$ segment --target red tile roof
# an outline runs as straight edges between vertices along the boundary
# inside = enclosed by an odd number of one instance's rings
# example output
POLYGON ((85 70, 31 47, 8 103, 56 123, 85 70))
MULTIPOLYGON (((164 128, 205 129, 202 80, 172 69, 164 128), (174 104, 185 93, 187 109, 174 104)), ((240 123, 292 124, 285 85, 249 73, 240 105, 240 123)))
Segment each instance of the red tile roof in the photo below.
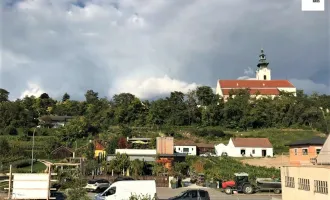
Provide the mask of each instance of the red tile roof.
POLYGON ((95 150, 101 150, 101 151, 105 150, 105 147, 101 144, 99 142, 95 142, 95 150))
POLYGON ((241 88, 259 88, 257 89, 266 88, 282 88, 280 87, 287 88, 294 88, 293 84, 290 81, 286 80, 219 80, 219 83, 222 89, 241 88))
POLYGON ((268 148, 272 148, 272 144, 270 142, 268 138, 231 138, 232 141, 235 147, 253 147, 268 148))
MULTIPOLYGON (((277 89, 250 89, 250 93, 251 95, 255 95, 255 94, 259 93, 259 95, 279 95, 280 93, 281 92, 277 89)), ((223 96, 224 95, 229 95, 229 94, 231 90, 236 90, 234 89, 222 89, 223 96)))

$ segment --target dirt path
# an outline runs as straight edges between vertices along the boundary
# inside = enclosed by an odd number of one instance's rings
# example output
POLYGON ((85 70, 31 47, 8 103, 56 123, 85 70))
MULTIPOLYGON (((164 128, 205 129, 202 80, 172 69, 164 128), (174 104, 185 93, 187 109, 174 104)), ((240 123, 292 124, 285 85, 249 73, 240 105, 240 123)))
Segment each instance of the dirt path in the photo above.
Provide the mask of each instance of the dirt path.
POLYGON ((245 159, 240 161, 243 163, 248 164, 256 166, 272 167, 279 168, 279 167, 289 165, 289 156, 285 155, 278 156, 271 158, 259 158, 245 159))

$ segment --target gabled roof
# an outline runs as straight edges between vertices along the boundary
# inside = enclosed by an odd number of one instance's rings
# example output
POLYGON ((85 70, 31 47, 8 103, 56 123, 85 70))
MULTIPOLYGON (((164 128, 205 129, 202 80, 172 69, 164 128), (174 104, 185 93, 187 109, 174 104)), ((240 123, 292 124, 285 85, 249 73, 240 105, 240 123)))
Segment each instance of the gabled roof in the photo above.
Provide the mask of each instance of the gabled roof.
POLYGON ((95 142, 95 150, 101 150, 101 151, 105 150, 105 147, 101 144, 99 142, 95 142))
POLYGON ((299 140, 286 145, 287 146, 309 146, 316 145, 323 146, 324 142, 325 144, 326 138, 316 137, 313 138, 305 140, 299 140))
POLYGON ((330 165, 330 135, 329 135, 322 148, 317 158, 317 164, 320 165, 330 165))
POLYGON ((232 141, 235 147, 245 147, 268 148, 272 148, 272 144, 270 142, 268 138, 231 138, 232 141))
POLYGON ((243 88, 260 89, 265 88, 263 89, 276 88, 294 88, 294 86, 290 81, 286 80, 219 80, 219 84, 222 89, 243 88))

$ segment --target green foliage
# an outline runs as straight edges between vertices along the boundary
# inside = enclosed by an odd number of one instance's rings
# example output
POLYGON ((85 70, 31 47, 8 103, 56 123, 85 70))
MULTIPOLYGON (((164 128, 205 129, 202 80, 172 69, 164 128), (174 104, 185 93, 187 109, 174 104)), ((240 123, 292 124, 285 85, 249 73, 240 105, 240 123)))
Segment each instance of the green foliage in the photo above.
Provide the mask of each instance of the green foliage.
POLYGON ((114 159, 110 161, 110 166, 109 166, 116 174, 120 174, 124 171, 122 170, 126 171, 130 166, 130 160, 127 154, 121 154, 117 153, 114 159))
POLYGON ((112 137, 108 143, 108 147, 107 145, 106 152, 109 154, 115 154, 115 150, 117 149, 118 145, 119 138, 117 137, 113 137, 113 139, 112 137))
POLYGON ((137 195, 133 194, 135 195, 131 195, 129 199, 130 200, 156 200, 156 198, 154 195, 153 197, 149 195, 137 195))
POLYGON ((89 143, 88 146, 86 153, 86 155, 87 159, 91 160, 94 158, 95 152, 94 154, 95 150, 95 147, 93 143, 89 143))
POLYGON ((244 164, 237 160, 233 158, 228 157, 224 157, 216 158, 218 157, 215 157, 211 158, 202 158, 200 159, 204 159, 206 163, 205 163, 204 167, 206 176, 208 179, 215 178, 213 179, 228 180, 232 180, 236 177, 234 177, 234 173, 239 173, 244 172, 249 174, 249 178, 251 182, 255 182, 256 178, 271 178, 273 177, 280 178, 280 170, 275 168, 270 168, 254 166, 246 164, 244 164))
POLYGON ((8 135, 17 135, 18 133, 17 129, 13 126, 11 125, 9 126, 8 126, 4 129, 4 133, 8 135))

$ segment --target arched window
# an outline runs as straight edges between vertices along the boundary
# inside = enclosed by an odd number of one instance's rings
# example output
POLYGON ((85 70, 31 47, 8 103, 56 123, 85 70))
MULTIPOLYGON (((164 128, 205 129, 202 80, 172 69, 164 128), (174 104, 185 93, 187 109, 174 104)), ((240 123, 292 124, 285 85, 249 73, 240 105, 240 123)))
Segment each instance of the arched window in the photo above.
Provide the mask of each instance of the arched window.
POLYGON ((267 80, 267 78, 265 74, 264 76, 264 80, 267 80))

